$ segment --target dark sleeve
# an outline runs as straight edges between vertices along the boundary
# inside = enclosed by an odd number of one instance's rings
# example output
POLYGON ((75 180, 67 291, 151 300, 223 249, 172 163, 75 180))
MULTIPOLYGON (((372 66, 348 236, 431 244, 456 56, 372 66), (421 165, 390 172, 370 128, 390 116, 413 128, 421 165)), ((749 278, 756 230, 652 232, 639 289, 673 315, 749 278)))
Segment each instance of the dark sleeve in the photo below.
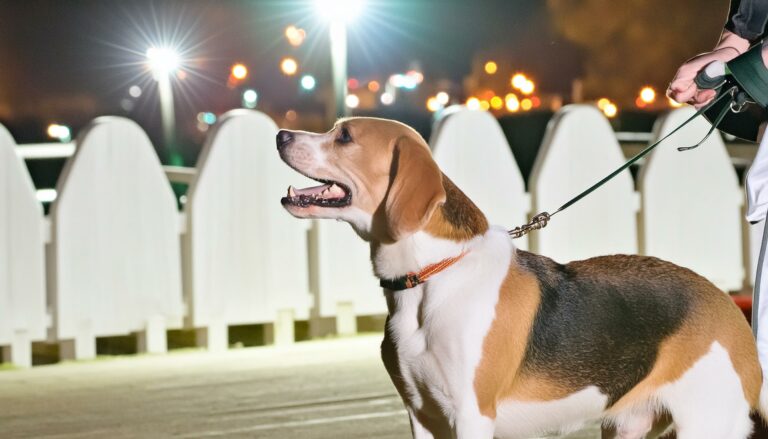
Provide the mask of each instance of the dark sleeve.
POLYGON ((761 39, 765 33, 766 23, 768 20, 768 0, 731 0, 731 3, 728 20, 724 28, 751 42, 761 39))

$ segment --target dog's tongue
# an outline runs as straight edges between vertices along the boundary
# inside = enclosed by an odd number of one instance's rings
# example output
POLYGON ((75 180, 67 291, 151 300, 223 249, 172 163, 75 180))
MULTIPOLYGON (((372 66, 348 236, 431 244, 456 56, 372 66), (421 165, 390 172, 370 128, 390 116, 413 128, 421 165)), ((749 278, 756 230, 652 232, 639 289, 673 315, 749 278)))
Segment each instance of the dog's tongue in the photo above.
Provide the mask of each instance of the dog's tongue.
POLYGON ((325 199, 342 198, 345 196, 344 190, 334 183, 332 184, 326 184, 308 188, 298 189, 292 188, 294 187, 289 185, 287 197, 292 198, 299 196, 309 196, 320 197, 325 199))

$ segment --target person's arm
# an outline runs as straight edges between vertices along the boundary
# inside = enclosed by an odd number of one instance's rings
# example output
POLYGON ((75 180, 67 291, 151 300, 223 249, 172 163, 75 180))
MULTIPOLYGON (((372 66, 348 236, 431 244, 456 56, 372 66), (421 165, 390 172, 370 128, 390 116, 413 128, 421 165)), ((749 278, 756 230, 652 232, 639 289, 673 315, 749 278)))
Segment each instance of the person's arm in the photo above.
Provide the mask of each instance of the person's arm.
POLYGON ((698 72, 712 62, 717 61, 727 62, 746 51, 752 43, 761 38, 765 32, 766 21, 768 21, 768 0, 731 0, 727 21, 718 43, 712 51, 697 56, 689 60, 680 67, 668 88, 667 95, 676 101, 682 103, 688 103, 698 107, 705 105, 713 99, 717 93, 713 90, 699 90, 695 84, 694 79, 698 72))
POLYGON ((694 80, 698 72, 714 61, 726 62, 745 52, 750 46, 750 41, 727 29, 723 30, 719 42, 712 51, 698 55, 685 62, 678 70, 667 90, 667 95, 676 101, 682 103, 688 103, 697 107, 705 105, 717 95, 715 90, 699 90, 695 84, 694 80))
POLYGON ((732 0, 731 3, 727 22, 724 28, 752 44, 763 37, 768 19, 768 1, 764 0, 732 0))

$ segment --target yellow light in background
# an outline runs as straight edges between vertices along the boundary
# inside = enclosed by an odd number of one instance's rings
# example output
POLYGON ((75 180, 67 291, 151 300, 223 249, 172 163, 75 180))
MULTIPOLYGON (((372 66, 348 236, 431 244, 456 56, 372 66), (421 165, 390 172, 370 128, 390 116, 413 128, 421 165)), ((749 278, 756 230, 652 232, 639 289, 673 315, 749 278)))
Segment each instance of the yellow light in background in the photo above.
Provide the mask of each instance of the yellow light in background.
POLYGON ((290 45, 296 47, 300 46, 303 42, 306 36, 306 32, 302 29, 300 29, 293 25, 289 25, 285 30, 285 35, 290 45))
POLYGON ((684 104, 679 103, 673 99, 668 97, 668 102, 671 108, 679 108, 683 106, 684 104))
POLYGON ((71 131, 68 126, 54 123, 49 125, 46 131, 49 137, 59 140, 63 142, 67 142, 71 141, 71 131))
POLYGON ((603 109, 603 112, 607 117, 612 118, 616 116, 618 112, 618 109, 616 105, 612 103, 607 103, 603 109))
POLYGON ((475 97, 471 97, 467 99, 466 104, 465 104, 468 109, 473 110, 479 110, 481 107, 479 99, 475 97))
POLYGON ((491 108, 498 110, 504 107, 504 102, 501 97, 497 96, 495 96, 491 98, 490 103, 491 108))
POLYGON ((481 100, 480 103, 480 108, 487 111, 490 107, 490 103, 486 100, 481 100))
POLYGON ((231 71, 232 77, 239 80, 245 79, 247 77, 248 71, 247 67, 243 64, 241 63, 237 63, 232 66, 231 71))
POLYGON ((640 98, 644 103, 649 104, 653 103, 655 101, 656 97, 656 93, 654 89, 651 87, 647 86, 643 88, 642 88, 640 92, 640 98))
POLYGON ((380 85, 378 81, 373 80, 369 82, 367 86, 368 90, 375 93, 375 92, 379 91, 380 87, 380 85))
POLYGON ((353 94, 349 94, 346 98, 345 102, 347 106, 348 107, 354 109, 358 107, 360 102, 359 98, 357 95, 353 94))
POLYGON ((485 63, 484 68, 486 73, 491 75, 496 73, 498 69, 498 65, 493 61, 489 61, 485 63))
POLYGON ((528 78, 522 73, 516 73, 511 79, 511 85, 515 88, 520 89, 528 82, 528 78))
POLYGON ((295 74, 298 70, 298 65, 296 61, 292 58, 285 58, 281 61, 280 68, 283 73, 290 76, 295 74))
POLYGON ((519 89, 523 94, 530 95, 535 90, 535 86, 532 80, 526 80, 523 84, 519 89))
POLYGON ((524 98, 520 103, 520 107, 525 111, 529 111, 533 106, 533 102, 528 98, 524 98))
POLYGON ((435 112, 439 110, 441 108, 441 104, 439 102, 436 97, 432 96, 432 97, 428 98, 426 102, 427 109, 431 112, 435 112))
POLYGON ((597 105, 600 110, 604 110, 607 105, 611 103, 609 99, 605 98, 601 98, 597 101, 597 105))
POLYGON ((450 97, 447 92, 441 91, 436 94, 436 98, 439 103, 444 106, 448 104, 450 100, 450 97))
POLYGON ((505 103, 506 103, 506 107, 509 112, 517 112, 520 108, 520 103, 516 95, 509 93, 511 94, 507 94, 507 97, 505 103))

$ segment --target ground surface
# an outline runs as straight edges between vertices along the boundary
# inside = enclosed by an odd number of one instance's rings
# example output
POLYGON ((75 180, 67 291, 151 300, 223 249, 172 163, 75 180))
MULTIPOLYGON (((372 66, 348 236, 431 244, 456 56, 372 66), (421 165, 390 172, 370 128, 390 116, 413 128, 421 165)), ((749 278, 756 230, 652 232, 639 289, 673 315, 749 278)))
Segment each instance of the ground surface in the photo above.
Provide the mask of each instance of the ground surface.
MULTIPOLYGON (((283 348, 266 347, 238 349, 219 354, 197 351, 155 356, 138 356, 36 367, 30 370, 0 370, 0 438, 206 438, 211 437, 303 439, 324 438, 410 438, 408 419, 377 355, 381 335, 334 340, 306 342, 283 348)), ((598 436, 594 431, 575 434, 568 438, 592 439, 598 436)))

